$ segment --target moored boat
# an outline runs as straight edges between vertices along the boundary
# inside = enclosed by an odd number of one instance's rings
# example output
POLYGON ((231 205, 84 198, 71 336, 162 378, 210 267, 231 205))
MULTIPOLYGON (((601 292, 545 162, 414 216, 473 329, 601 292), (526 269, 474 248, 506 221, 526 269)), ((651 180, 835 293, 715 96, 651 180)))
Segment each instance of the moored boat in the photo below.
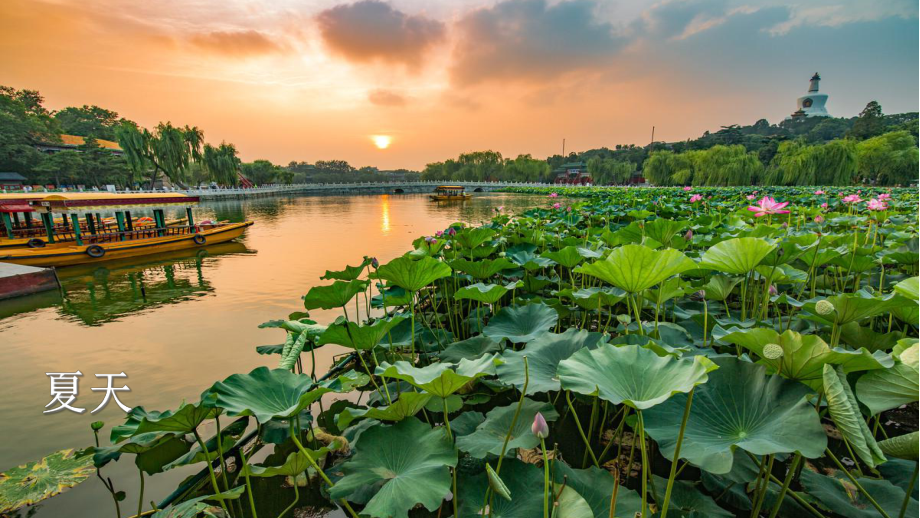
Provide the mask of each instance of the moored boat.
POLYGON ((472 197, 470 194, 465 192, 465 188, 462 186, 438 186, 435 190, 434 194, 430 195, 432 201, 466 200, 472 197))

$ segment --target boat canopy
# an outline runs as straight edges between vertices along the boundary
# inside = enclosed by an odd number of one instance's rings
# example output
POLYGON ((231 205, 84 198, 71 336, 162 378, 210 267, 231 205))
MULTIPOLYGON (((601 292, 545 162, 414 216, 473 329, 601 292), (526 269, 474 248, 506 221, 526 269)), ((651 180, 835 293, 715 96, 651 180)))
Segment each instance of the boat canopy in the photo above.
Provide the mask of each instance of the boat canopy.
POLYGON ((170 206, 178 206, 189 207, 198 204, 200 198, 178 193, 55 193, 30 201, 31 206, 41 212, 77 212, 96 211, 129 210, 147 207, 154 208, 160 208, 170 206))
POLYGON ((457 190, 461 190, 461 191, 465 189, 465 187, 461 186, 440 186, 435 189, 438 191, 457 190))

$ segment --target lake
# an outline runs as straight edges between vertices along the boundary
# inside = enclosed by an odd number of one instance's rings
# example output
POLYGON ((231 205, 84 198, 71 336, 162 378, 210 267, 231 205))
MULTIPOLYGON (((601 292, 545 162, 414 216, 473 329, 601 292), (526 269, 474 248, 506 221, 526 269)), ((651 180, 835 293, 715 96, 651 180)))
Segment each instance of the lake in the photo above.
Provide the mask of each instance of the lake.
MULTIPOLYGON (((100 419, 107 423, 100 436, 107 438, 110 428, 122 422, 124 414, 113 401, 96 414, 89 413, 102 401, 102 394, 89 389, 106 385, 96 374, 126 373, 128 377, 114 380, 117 387, 127 384, 131 391, 118 393, 123 404, 155 410, 175 409, 184 400, 197 403, 200 393, 215 381, 263 365, 275 367, 278 358, 258 355, 255 346, 281 343, 285 336, 277 329, 258 329, 259 324, 303 309, 300 298, 313 286, 330 282, 318 279, 327 271, 361 263, 363 256, 375 256, 383 263, 410 250, 412 240, 442 230, 455 221, 476 225, 489 219, 499 205, 510 211, 548 203, 544 198, 509 194, 475 194, 470 201, 433 203, 424 195, 311 196, 262 198, 242 201, 202 202, 195 217, 256 222, 238 242, 126 262, 60 269, 63 293, 50 292, 0 303, 0 340, 4 355, 0 379, 3 397, 0 401, 0 472, 61 449, 86 447, 94 443, 90 423, 100 419), (74 405, 87 409, 82 415, 67 411, 43 415, 44 408, 51 400, 48 372, 79 372, 83 373, 74 405)), ((114 516, 114 507, 103 485, 95 477, 63 495, 45 501, 34 516, 114 516)), ((123 461, 103 470, 128 497, 121 505, 124 517, 135 514, 138 477, 130 455, 123 461)), ((145 501, 161 501, 188 475, 204 467, 200 465, 147 477, 145 501)), ((325 372, 345 349, 329 346, 317 350, 317 373, 325 372)), ((340 313, 316 311, 310 317, 326 325, 340 313)))

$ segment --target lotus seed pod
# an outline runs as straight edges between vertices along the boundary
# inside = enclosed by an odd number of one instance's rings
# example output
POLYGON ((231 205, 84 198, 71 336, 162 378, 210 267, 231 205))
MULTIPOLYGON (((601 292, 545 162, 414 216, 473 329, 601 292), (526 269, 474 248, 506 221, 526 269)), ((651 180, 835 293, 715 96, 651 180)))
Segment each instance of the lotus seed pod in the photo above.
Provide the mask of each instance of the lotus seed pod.
POLYGON ((836 309, 834 305, 829 301, 825 299, 817 302, 815 308, 816 312, 820 315, 825 316, 832 314, 836 309))
POLYGON ((767 359, 774 360, 782 357, 784 353, 783 349, 780 345, 773 343, 769 343, 764 346, 762 353, 763 357, 767 359))

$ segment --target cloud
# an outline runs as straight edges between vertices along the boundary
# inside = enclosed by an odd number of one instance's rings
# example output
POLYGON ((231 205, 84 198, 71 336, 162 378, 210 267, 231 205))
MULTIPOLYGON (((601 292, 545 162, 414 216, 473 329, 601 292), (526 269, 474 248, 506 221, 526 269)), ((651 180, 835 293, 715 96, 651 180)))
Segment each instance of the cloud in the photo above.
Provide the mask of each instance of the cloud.
POLYGON ((588 0, 569 0, 551 6, 544 0, 505 0, 492 7, 473 10, 462 17, 457 24, 458 42, 454 52, 451 76, 456 83, 467 85, 493 80, 514 81, 553 80, 559 75, 604 65, 626 45, 627 39, 614 33, 612 25, 597 20, 594 14, 596 4, 588 0))
POLYGON ((411 70, 420 66, 426 53, 445 38, 444 23, 419 15, 408 15, 383 2, 375 0, 363 0, 355 3, 340 5, 321 12, 316 17, 323 41, 334 52, 353 62, 364 63, 378 61, 403 64, 411 70))
POLYGON ((375 105, 389 107, 397 107, 406 105, 408 101, 406 97, 396 92, 390 90, 380 89, 376 89, 368 92, 368 100, 375 105))
POLYGON ((235 31, 216 31, 194 35, 189 38, 190 43, 203 50, 234 57, 249 57, 282 52, 286 48, 281 44, 276 42, 264 34, 254 30, 239 30, 235 31))

